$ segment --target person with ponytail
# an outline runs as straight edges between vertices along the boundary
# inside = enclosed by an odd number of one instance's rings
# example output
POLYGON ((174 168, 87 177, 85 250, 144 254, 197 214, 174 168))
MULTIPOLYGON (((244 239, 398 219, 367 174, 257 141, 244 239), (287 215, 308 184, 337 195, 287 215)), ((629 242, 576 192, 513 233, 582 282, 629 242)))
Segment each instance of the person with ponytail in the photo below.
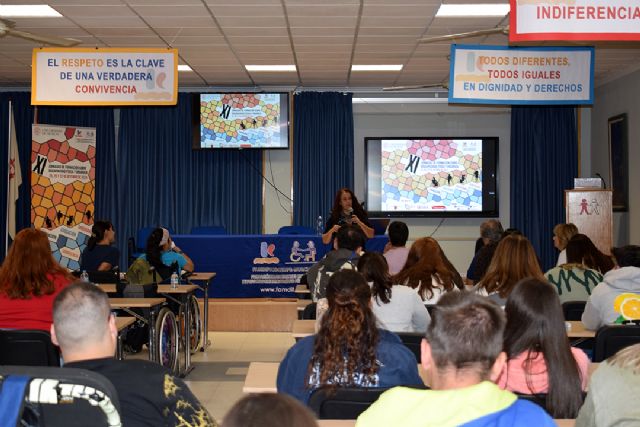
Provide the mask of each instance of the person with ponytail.
POLYGON ((380 326, 390 331, 397 332, 416 332, 425 333, 430 319, 429 314, 421 299, 415 291, 408 286, 398 285, 393 285, 389 274, 387 261, 382 254, 374 252, 369 252, 361 256, 358 262, 357 270, 365 279, 371 287, 372 295, 372 309, 380 326))
POLYGON ((527 278, 517 283, 507 299, 505 310, 507 322, 504 338, 504 349, 508 358, 507 362, 496 382, 502 388, 521 394, 546 394, 546 409, 555 418, 575 418, 583 402, 582 391, 587 388, 589 359, 583 351, 577 348, 571 347, 568 339, 561 305, 555 288, 547 282, 534 278, 527 278))
POLYGON ((301 339, 288 351, 279 368, 277 378, 277 389, 279 393, 286 393, 306 404, 313 390, 323 386, 334 387, 393 387, 398 385, 423 386, 423 382, 418 374, 416 359, 412 352, 405 346, 395 334, 377 328, 376 319, 370 307, 371 291, 364 278, 357 271, 343 270, 332 275, 327 286, 328 309, 322 318, 318 334, 301 339))
POLYGON ((87 246, 81 256, 80 271, 110 271, 119 264, 119 250, 114 246, 112 246, 115 241, 115 230, 111 222, 99 220, 93 223, 91 236, 88 241, 87 246))

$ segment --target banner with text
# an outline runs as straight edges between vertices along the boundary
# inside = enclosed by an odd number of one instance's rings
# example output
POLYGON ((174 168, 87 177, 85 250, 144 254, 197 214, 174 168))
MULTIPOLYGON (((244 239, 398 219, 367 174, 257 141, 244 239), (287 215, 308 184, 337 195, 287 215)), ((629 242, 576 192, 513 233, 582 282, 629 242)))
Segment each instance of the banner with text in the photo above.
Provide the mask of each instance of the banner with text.
POLYGON ((594 49, 590 47, 532 47, 512 48, 501 46, 471 45, 451 45, 449 103, 514 104, 535 104, 544 105, 565 104, 576 105, 593 103, 594 49))
POLYGON ((510 0, 510 25, 509 38, 510 42, 519 41, 566 40, 640 40, 640 0, 510 0))
POLYGON ((178 81, 177 74, 177 49, 135 49, 101 48, 96 49, 82 48, 41 48, 33 50, 32 65, 32 96, 31 101, 33 105, 176 105, 178 81))
POLYGON ((95 128, 82 128, 47 125, 32 125, 31 181, 31 225, 47 233, 54 258, 64 267, 74 270, 79 269, 80 256, 88 241, 94 220, 96 135, 95 128))

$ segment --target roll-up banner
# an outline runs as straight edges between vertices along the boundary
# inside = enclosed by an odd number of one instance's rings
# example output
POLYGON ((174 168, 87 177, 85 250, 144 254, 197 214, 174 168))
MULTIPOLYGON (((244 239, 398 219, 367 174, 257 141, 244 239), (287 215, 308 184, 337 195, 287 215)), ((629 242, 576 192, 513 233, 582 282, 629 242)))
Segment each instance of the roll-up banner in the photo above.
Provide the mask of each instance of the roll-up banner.
POLYGON ((80 256, 88 241, 94 220, 96 135, 95 128, 70 127, 38 124, 33 124, 32 129, 31 182, 31 225, 47 233, 54 258, 64 267, 74 270, 79 268, 80 256))
POLYGON ((32 65, 32 105, 175 105, 177 101, 178 73, 177 49, 160 49, 144 48, 130 49, 108 48, 41 48, 33 50, 32 65))
POLYGON ((578 41, 582 40, 595 41, 601 40, 626 41, 640 40, 640 0, 510 0, 510 25, 509 38, 510 42, 525 41, 534 41, 565 40, 578 41))
POLYGON ((466 103, 524 105, 528 104, 549 105, 563 104, 578 105, 593 103, 594 53, 593 47, 523 47, 513 48, 502 46, 472 45, 451 45, 449 103, 466 103))

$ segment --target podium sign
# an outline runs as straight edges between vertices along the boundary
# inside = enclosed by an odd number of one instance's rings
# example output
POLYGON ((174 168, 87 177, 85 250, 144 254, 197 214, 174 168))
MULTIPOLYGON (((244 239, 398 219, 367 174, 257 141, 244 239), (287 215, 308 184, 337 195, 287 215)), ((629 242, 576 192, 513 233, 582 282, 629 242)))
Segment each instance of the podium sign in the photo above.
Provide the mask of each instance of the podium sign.
POLYGON ((605 254, 609 254, 612 246, 612 231, 613 227, 612 204, 612 190, 588 189, 578 189, 576 190, 565 190, 565 199, 566 222, 575 224, 580 233, 587 235, 600 250, 605 254))

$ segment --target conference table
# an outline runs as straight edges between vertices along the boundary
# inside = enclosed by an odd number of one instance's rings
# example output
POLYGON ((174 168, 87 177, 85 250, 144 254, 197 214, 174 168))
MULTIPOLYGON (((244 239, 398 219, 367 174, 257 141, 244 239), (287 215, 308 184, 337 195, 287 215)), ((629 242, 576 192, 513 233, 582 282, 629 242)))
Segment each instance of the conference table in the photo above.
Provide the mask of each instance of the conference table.
MULTIPOLYGON (((243 393, 277 393, 277 388, 276 384, 277 380, 277 374, 280 362, 251 362, 249 366, 243 387, 243 393)), ((423 381, 426 385, 428 383, 426 373, 420 364, 417 364, 418 372, 423 381)), ((589 379, 594 371, 599 367, 599 363, 590 363, 588 370, 589 379)))
MULTIPOLYGON (((294 320, 292 330, 292 336, 296 339, 304 338, 304 337, 315 334, 315 320, 294 320)), ((581 321, 569 321, 568 323, 572 326, 567 331, 567 336, 570 338, 591 338, 595 337, 595 331, 593 331, 586 329, 581 321)))
MULTIPOLYGON (((322 243, 321 235, 181 235, 171 236, 177 246, 191 258, 198 271, 216 271, 216 286, 208 288, 209 296, 219 298, 279 298, 295 298, 295 287, 299 284, 301 276, 305 274, 310 267, 321 259, 333 247, 322 243)), ((366 242, 365 250, 382 252, 388 240, 388 236, 375 236, 366 242)))

